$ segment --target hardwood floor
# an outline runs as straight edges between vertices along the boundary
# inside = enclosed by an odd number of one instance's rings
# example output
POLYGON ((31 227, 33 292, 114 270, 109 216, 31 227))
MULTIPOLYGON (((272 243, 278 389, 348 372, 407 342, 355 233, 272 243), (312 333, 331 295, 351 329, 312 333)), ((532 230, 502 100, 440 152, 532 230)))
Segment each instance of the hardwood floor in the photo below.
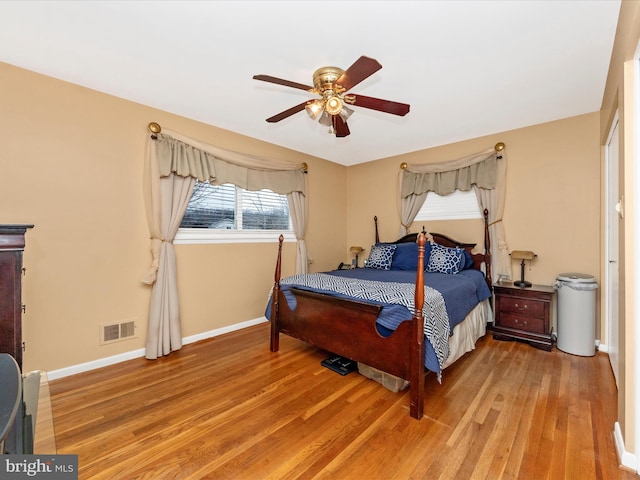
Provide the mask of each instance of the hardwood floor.
POLYGON ((355 372, 343 377, 319 365, 328 354, 283 335, 279 353, 269 353, 269 327, 265 324, 189 345, 167 357, 154 361, 139 359, 50 382, 58 453, 79 454, 79 479, 308 479, 581 479, 637 479, 636 475, 618 467, 612 435, 616 406, 616 389, 606 354, 580 358, 557 351, 545 352, 520 343, 494 341, 489 334, 478 342, 478 348, 444 371, 442 384, 438 384, 433 374, 427 375, 425 416, 420 422, 408 416, 409 391, 394 393, 355 372))

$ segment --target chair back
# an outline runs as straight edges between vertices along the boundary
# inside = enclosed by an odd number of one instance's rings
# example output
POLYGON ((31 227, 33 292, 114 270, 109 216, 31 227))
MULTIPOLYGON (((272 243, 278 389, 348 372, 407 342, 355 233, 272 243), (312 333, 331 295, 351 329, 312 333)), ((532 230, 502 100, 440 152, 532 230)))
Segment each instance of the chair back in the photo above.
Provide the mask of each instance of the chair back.
POLYGON ((22 378, 19 366, 16 361, 11 355, 4 353, 0 353, 0 383, 2 387, 0 390, 0 454, 5 454, 5 441, 13 427, 20 404, 22 396, 22 378))

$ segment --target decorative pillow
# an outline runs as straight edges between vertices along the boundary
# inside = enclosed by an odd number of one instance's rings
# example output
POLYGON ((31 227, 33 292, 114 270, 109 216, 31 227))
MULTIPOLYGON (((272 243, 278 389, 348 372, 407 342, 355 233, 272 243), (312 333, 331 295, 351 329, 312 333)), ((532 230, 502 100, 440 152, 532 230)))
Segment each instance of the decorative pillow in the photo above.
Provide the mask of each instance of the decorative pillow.
POLYGON ((369 268, 385 270, 389 270, 391 266, 393 255, 396 249, 396 244, 384 244, 380 243, 378 244, 372 245, 369 257, 366 263, 366 268, 369 268))
POLYGON ((463 265, 460 270, 467 270, 473 268, 474 264, 474 260, 470 253, 465 249, 463 249, 464 261, 463 265))
MULTIPOLYGON (((393 255, 391 267, 391 270, 411 270, 415 271, 417 269, 418 259, 418 244, 415 242, 409 242, 407 243, 399 243, 393 255)), ((430 253, 430 243, 426 241, 425 248, 425 257, 424 264, 427 265, 430 253)))
POLYGON ((461 268, 461 265, 464 265, 464 258, 463 249, 457 248, 449 248, 435 243, 431 245, 431 252, 427 268, 427 272, 435 272, 449 274, 455 274, 459 272, 461 268))

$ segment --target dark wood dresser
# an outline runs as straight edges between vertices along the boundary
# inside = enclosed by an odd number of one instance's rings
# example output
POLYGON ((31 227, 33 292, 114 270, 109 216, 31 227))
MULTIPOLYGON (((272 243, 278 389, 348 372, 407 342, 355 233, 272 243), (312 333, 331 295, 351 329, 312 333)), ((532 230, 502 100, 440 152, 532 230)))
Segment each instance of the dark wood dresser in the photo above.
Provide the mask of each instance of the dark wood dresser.
POLYGON ((556 293, 554 287, 543 285, 534 285, 528 288, 522 288, 515 286, 511 283, 494 284, 495 306, 495 322, 493 330, 493 338, 500 340, 518 340, 527 342, 535 347, 549 351, 552 347, 552 330, 551 315, 556 293))
POLYGON ((23 351, 22 328, 22 314, 24 308, 22 304, 22 279, 23 271, 22 262, 25 245, 25 232, 34 225, 0 225, 0 352, 8 353, 14 357, 22 371, 22 355, 23 351))

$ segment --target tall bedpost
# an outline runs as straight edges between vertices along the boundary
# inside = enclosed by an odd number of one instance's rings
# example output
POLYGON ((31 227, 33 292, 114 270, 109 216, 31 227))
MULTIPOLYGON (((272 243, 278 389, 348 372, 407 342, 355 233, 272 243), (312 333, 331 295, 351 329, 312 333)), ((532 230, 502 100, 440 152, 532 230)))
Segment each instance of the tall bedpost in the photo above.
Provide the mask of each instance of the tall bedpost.
POLYGON ((421 419, 423 415, 424 403, 424 321, 423 313, 424 299, 424 257, 426 238, 424 234, 420 233, 417 240, 418 246, 418 263, 416 276, 415 297, 414 305, 415 309, 412 323, 413 327, 410 357, 410 415, 417 419, 421 419))
POLYGON ((378 221, 378 217, 376 216, 374 216, 375 230, 375 242, 376 244, 380 243, 379 240, 378 221))
POLYGON ((279 244, 274 280, 274 284, 272 294, 271 317, 270 320, 271 324, 270 347, 270 352, 275 352, 279 350, 279 327, 278 322, 280 287, 281 274, 282 249, 284 237, 281 233, 279 237, 279 244))
POLYGON ((487 282, 490 289, 492 286, 491 263, 491 248, 489 230, 489 211, 485 208, 483 212, 484 218, 484 241, 486 276, 487 282))

